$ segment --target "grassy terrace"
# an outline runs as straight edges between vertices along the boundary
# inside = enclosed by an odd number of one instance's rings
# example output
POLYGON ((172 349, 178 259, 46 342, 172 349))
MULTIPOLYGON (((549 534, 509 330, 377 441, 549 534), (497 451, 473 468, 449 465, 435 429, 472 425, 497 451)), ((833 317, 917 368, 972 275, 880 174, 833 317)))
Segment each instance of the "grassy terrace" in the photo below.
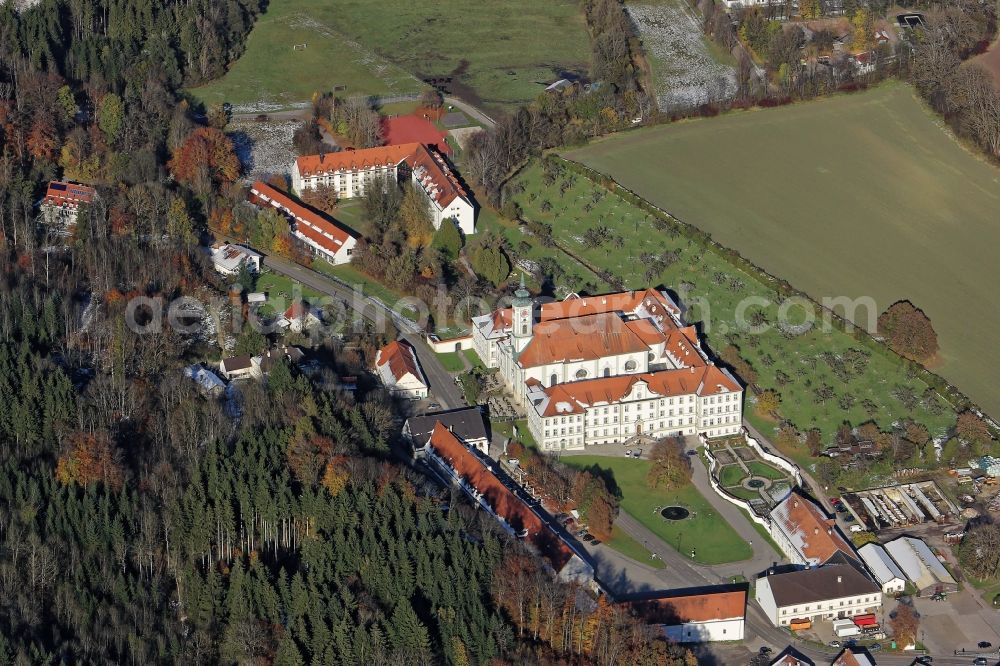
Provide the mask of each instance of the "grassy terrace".
POLYGON ((249 36, 244 54, 221 79, 189 91, 205 103, 228 103, 263 110, 264 104, 282 108, 309 101, 313 92, 337 89, 341 95, 386 95, 416 93, 426 87, 419 79, 434 77, 451 78, 451 91, 492 106, 509 106, 532 99, 562 71, 585 71, 589 61, 589 36, 579 4, 570 0, 554 0, 543 3, 527 0, 481 3, 447 0, 418 4, 396 0, 282 0, 270 3, 249 36))
MULTIPOLYGON (((747 297, 763 298, 767 305, 746 308, 744 319, 753 322, 758 316, 767 322, 778 322, 779 297, 769 284, 762 283, 687 239, 658 228, 649 215, 585 177, 565 170, 553 185, 544 185, 542 165, 536 161, 514 179, 524 190, 515 198, 522 207, 524 218, 550 224, 558 242, 592 266, 605 269, 633 288, 660 284, 679 293, 680 301, 691 308, 686 315, 690 322, 700 322, 710 349, 719 354, 728 344, 736 344, 758 374, 758 384, 781 393, 781 413, 801 428, 819 427, 829 440, 844 419, 856 424, 874 418, 884 428, 907 416, 925 424, 935 436, 942 433, 955 421, 945 402, 934 396, 924 399, 926 385, 880 354, 871 354, 867 359, 848 365, 841 361, 861 344, 843 332, 812 329, 805 333, 786 335, 776 327, 753 334, 737 322, 737 308, 747 297), (584 243, 584 233, 600 225, 606 226, 617 239, 592 248, 584 243), (672 262, 661 272, 648 273, 647 253, 658 257, 670 252, 672 262)), ((758 418, 750 403, 745 412, 765 434, 773 431, 775 423, 758 418)), ((557 251, 545 250, 570 269, 578 264, 570 257, 557 251)), ((804 316, 800 306, 788 309, 788 323, 799 323, 804 316)), ((539 252, 537 240, 533 239, 532 252, 539 252)))
MULTIPOLYGON (((597 456, 574 456, 563 456, 562 461, 577 468, 595 469, 611 477, 621 494, 621 508, 685 556, 689 556, 692 548, 696 550, 694 561, 703 564, 718 564, 745 560, 752 556, 751 547, 741 539, 725 519, 719 516, 693 485, 671 492, 650 489, 646 484, 646 477, 650 465, 649 461, 597 456), (683 506, 692 512, 692 516, 682 521, 666 521, 653 508, 671 505, 683 506)), ((645 559, 633 558, 648 562, 648 554, 645 559)))
MULTIPOLYGON (((1000 392, 996 391, 993 369, 1000 363, 1000 349, 993 343, 1000 324, 1000 292, 994 288, 1000 275, 994 249, 1000 244, 1000 229, 995 212, 1000 202, 1000 170, 963 148, 903 83, 891 83, 863 93, 619 134, 564 154, 615 178, 618 182, 684 220, 712 234, 715 239, 815 297, 872 297, 879 312, 895 300, 910 299, 931 317, 943 351, 933 368, 990 411, 1000 414, 1000 392)), ((892 390, 895 377, 875 385, 882 373, 869 371, 857 393, 892 390)), ((759 372, 772 375, 779 364, 770 369, 755 363, 759 372)), ((856 408, 847 411, 853 423, 861 415, 856 408)), ((762 344, 757 358, 774 352, 762 344)), ((798 363, 814 353, 807 351, 792 361, 798 363)), ((831 352, 844 347, 835 340, 831 352)))
POLYGON ((282 0, 269 3, 267 11, 259 17, 247 41, 245 52, 222 78, 190 91, 194 96, 208 104, 227 102, 254 110, 289 106, 309 101, 314 91, 330 91, 336 86, 346 86, 341 95, 366 94, 382 95, 419 92, 424 86, 408 72, 378 56, 371 49, 348 39, 342 32, 337 3, 326 0, 282 0), (297 50, 293 46, 305 44, 305 48, 297 50))
POLYGON ((634 560, 655 569, 660 569, 665 568, 665 564, 659 558, 651 559, 649 550, 639 542, 615 525, 612 531, 612 539, 608 542, 605 545, 634 560))

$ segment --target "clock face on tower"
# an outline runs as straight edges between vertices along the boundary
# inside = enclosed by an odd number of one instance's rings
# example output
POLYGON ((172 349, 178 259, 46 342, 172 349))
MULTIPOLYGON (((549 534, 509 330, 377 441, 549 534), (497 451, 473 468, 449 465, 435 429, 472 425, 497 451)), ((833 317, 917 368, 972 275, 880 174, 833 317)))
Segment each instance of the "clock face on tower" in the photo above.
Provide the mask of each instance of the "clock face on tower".
POLYGON ((530 327, 529 324, 529 316, 528 312, 524 310, 520 310, 518 313, 518 327, 521 335, 528 335, 530 327))

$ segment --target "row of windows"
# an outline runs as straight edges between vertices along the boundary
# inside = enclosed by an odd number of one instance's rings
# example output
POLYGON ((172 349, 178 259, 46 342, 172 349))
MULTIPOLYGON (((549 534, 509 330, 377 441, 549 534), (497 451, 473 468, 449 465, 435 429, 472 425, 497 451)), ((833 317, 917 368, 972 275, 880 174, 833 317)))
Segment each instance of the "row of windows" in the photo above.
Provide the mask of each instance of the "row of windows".
MULTIPOLYGON (((826 604, 826 610, 833 610, 836 608, 843 608, 845 604, 849 606, 861 603, 869 603, 877 601, 880 598, 877 596, 867 596, 846 602, 840 599, 838 607, 832 602, 826 604)), ((808 612, 811 608, 818 612, 824 610, 823 604, 816 604, 814 608, 810 605, 805 605, 800 611, 803 612, 808 612)), ((795 614, 800 612, 799 606, 789 609, 782 609, 782 615, 795 614)))

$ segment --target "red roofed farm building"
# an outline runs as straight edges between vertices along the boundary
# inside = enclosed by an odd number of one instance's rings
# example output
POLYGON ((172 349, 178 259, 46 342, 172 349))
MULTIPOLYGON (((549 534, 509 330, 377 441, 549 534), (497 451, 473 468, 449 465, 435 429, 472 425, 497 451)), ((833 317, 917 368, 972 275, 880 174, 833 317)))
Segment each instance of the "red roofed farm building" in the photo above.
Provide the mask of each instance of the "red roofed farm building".
POLYGON ((439 228, 444 219, 453 219, 463 233, 467 235, 475 233, 475 208, 472 201, 443 157, 435 150, 419 143, 410 143, 355 150, 351 150, 299 157, 292 166, 292 188, 297 192, 322 186, 333 187, 341 199, 363 196, 366 184, 377 178, 410 179, 426 196, 435 229, 439 228))
POLYGON ((696 329, 681 324, 679 308, 665 293, 652 289, 583 297, 572 295, 562 302, 536 305, 522 285, 511 306, 473 319, 473 344, 486 366, 497 368, 527 416, 530 431, 544 451, 580 450, 591 444, 622 443, 635 436, 703 435, 713 437, 739 433, 741 427, 743 387, 728 371, 713 364, 702 349, 696 329))
POLYGON ((439 422, 435 427, 428 441, 421 451, 427 461, 458 486, 478 505, 492 514, 510 534, 525 541, 551 568, 562 580, 589 583, 593 581, 594 571, 592 566, 584 560, 571 548, 526 504, 505 485, 492 470, 492 461, 479 455, 462 442, 455 434, 439 422))
POLYGON ((667 639, 678 642, 738 641, 744 639, 747 591, 744 586, 719 586, 712 588, 677 590, 620 602, 647 623, 660 625, 667 639))
POLYGON ((80 208, 93 203, 97 195, 95 189, 90 186, 62 181, 51 181, 43 198, 40 207, 46 223, 67 226, 75 225, 80 208))
POLYGON ((302 204, 283 192, 261 181, 256 181, 250 189, 251 202, 264 206, 272 206, 288 218, 292 226, 292 234, 311 249, 315 255, 323 258, 335 265, 343 264, 349 262, 357 242, 356 233, 331 221, 321 214, 302 204))

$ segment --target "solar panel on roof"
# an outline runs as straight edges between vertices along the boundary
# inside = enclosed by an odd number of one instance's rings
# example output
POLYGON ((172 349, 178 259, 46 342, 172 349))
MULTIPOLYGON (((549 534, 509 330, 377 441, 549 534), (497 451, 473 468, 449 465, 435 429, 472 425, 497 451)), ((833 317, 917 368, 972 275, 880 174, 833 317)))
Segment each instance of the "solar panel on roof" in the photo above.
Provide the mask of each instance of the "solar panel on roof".
POLYGON ((53 182, 49 184, 51 189, 57 191, 64 191, 67 189, 67 185, 65 183, 57 182, 53 182))

